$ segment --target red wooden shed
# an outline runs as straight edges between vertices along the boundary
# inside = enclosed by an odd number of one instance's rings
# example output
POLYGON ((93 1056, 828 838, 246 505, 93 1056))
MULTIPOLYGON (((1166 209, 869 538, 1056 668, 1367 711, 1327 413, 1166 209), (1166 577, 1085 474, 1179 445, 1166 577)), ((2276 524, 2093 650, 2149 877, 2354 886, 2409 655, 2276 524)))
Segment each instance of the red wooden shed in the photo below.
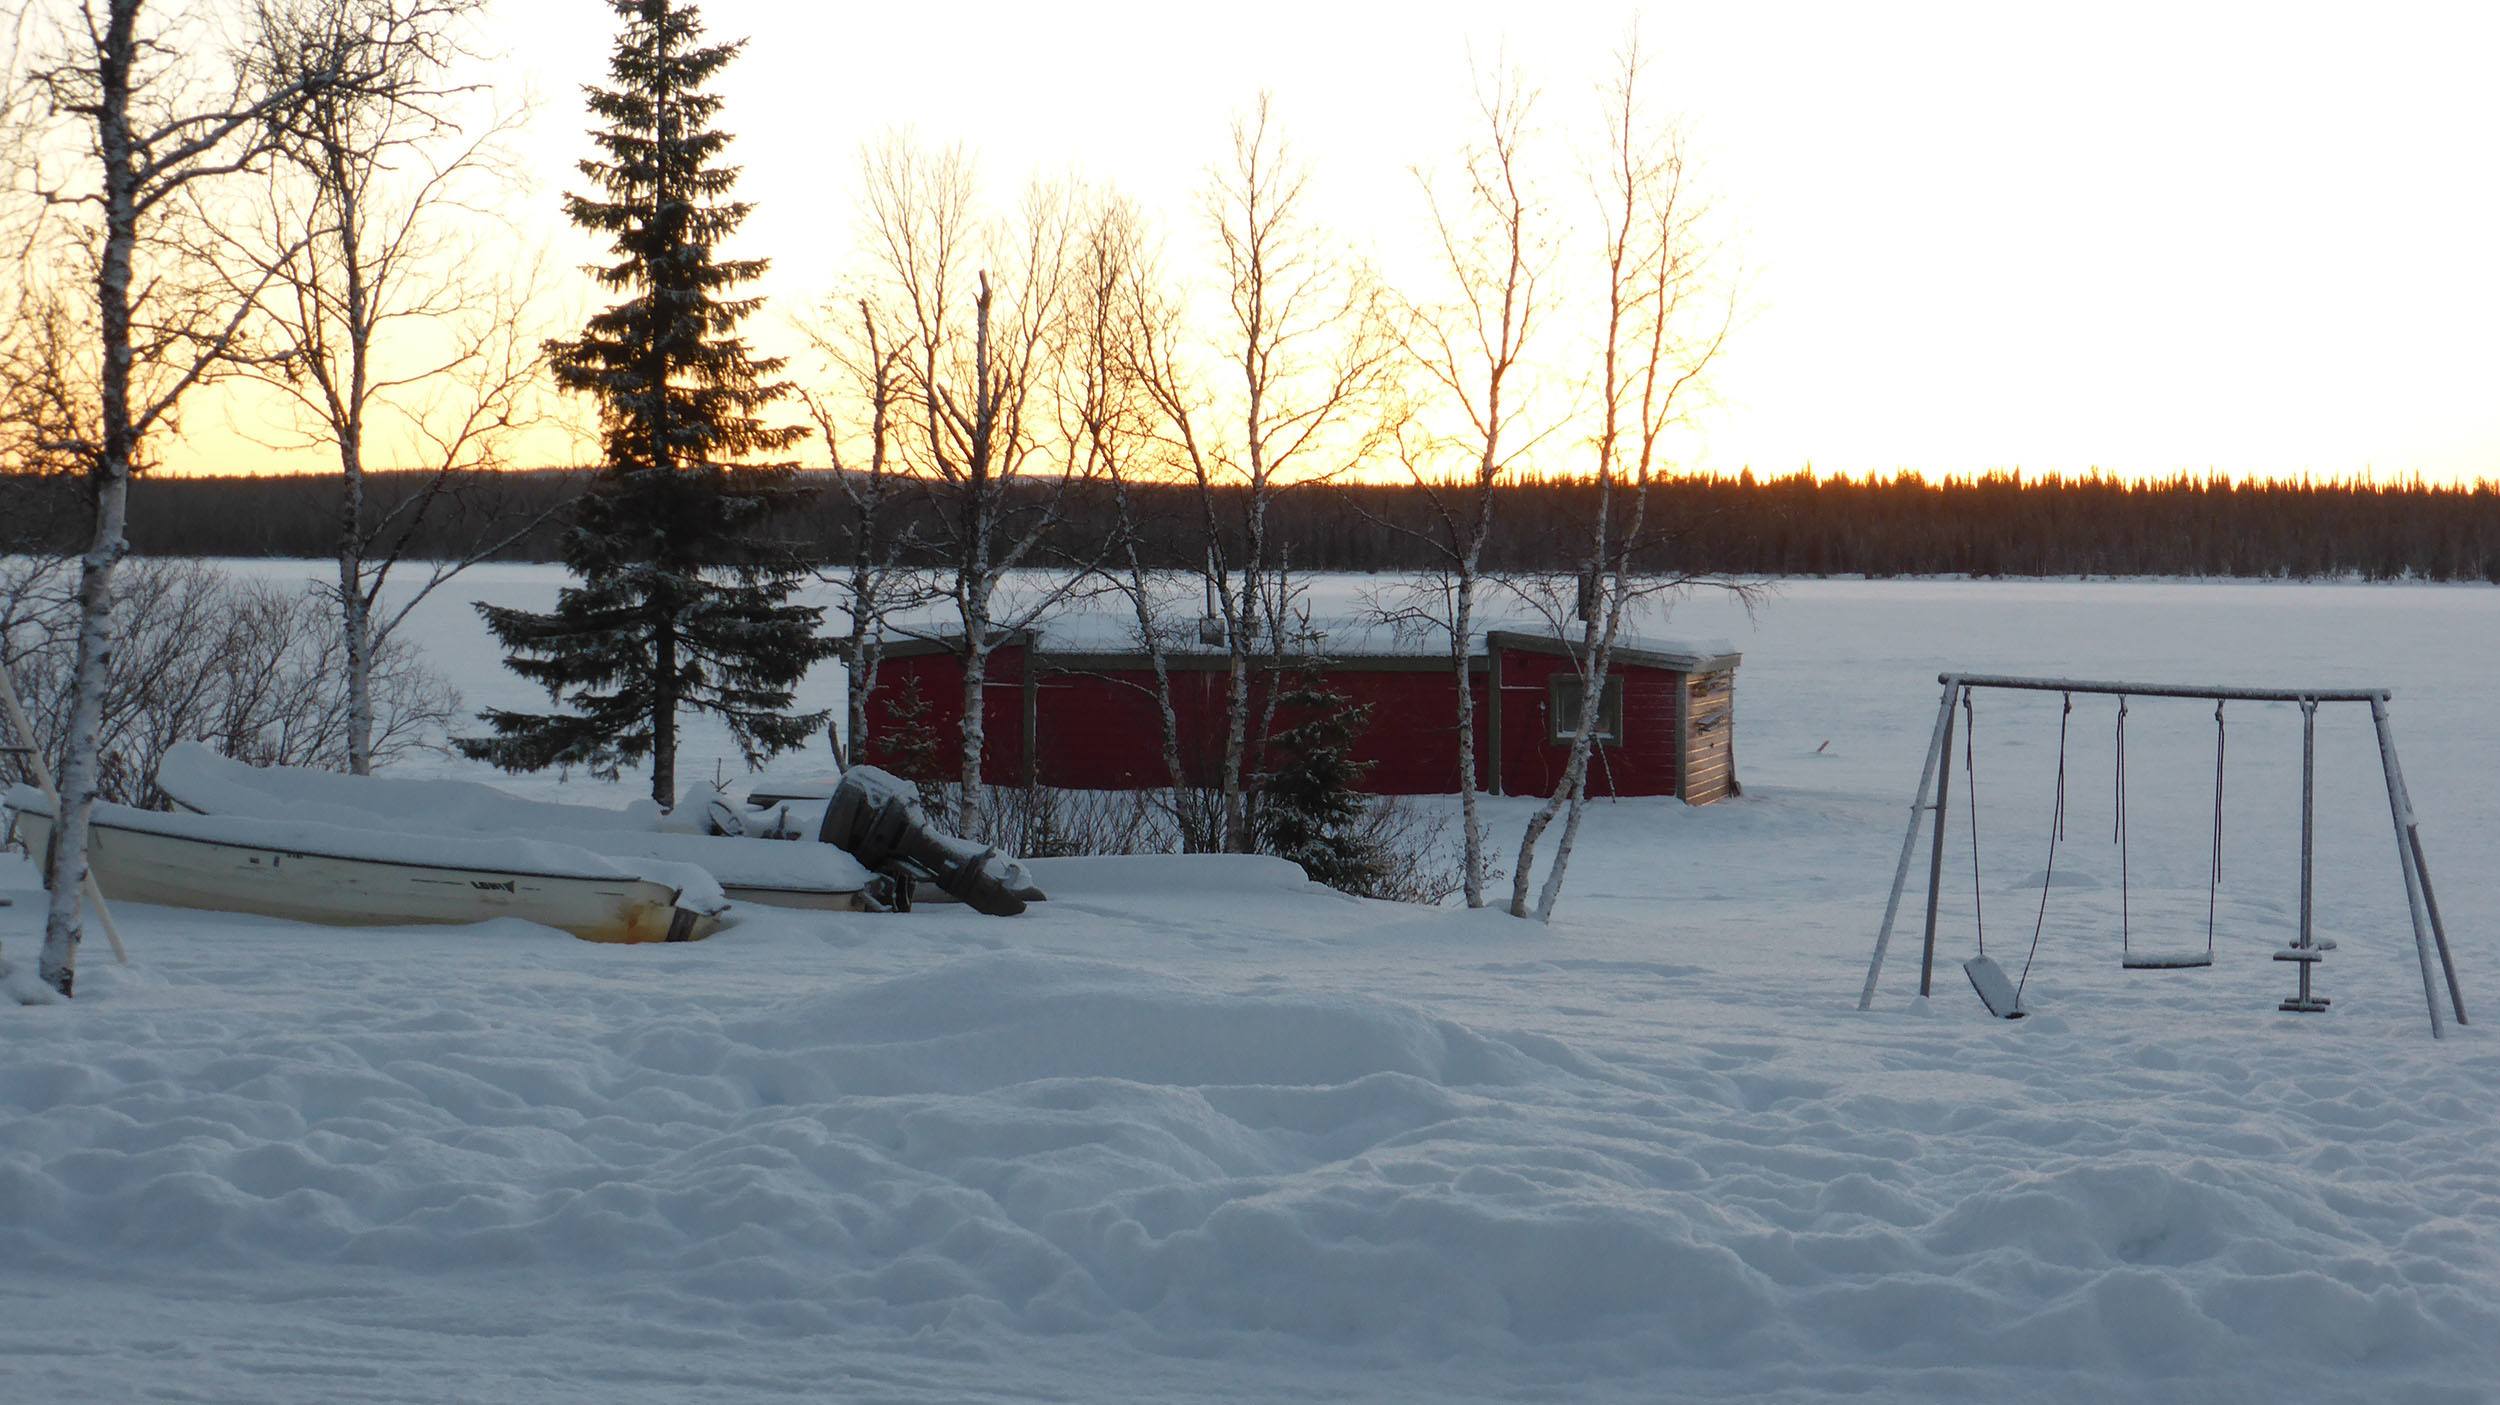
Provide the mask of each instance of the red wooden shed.
MULTIPOLYGON (((984 694, 984 777, 992 784, 1099 790, 1153 788, 1169 784, 1152 661, 1145 649, 1063 621, 1011 637, 991 652, 984 694)), ((1592 795, 1675 795, 1698 806, 1737 792, 1733 744, 1734 678, 1741 656, 1725 645, 1623 639, 1614 650, 1587 787, 1592 795)), ((1354 744, 1356 760, 1371 763, 1362 788, 1375 794, 1444 794, 1457 790, 1456 684, 1446 645, 1400 641, 1383 629, 1330 628, 1310 663, 1333 690, 1371 708, 1368 726, 1354 744)), ((1572 642, 1526 628, 1484 632, 1470 658, 1479 772, 1486 791, 1539 796, 1551 791, 1566 761, 1583 693, 1572 642)), ((863 760, 891 767, 906 728, 926 739, 930 769, 943 777, 959 773, 963 674, 956 640, 930 639, 888 643, 871 702, 863 760)), ((1184 772, 1194 784, 1211 784, 1221 768, 1227 659, 1222 651, 1192 642, 1165 649, 1184 772)), ((1264 669, 1252 681, 1254 718, 1270 681, 1264 669)))

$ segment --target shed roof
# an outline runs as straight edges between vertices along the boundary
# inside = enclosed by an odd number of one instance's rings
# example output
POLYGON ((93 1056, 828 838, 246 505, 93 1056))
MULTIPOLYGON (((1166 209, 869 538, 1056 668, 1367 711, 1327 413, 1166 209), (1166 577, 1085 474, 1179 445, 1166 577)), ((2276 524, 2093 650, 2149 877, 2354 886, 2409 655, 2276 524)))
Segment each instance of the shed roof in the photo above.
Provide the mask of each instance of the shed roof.
MULTIPOLYGON (((1440 626, 1424 622, 1345 616, 1312 618, 1313 651, 1331 659, 1417 659, 1449 656, 1448 634, 1440 626)), ((1052 616, 1020 634, 1038 653, 1106 655, 1144 652, 1145 644, 1135 617, 1123 611, 1081 608, 1052 616)), ((1725 638, 1679 639, 1619 634, 1614 652, 1624 662, 1689 671, 1737 666, 1742 654, 1725 638)), ((1527 650, 1577 653, 1577 640, 1558 636, 1549 622, 1531 616, 1494 619, 1474 631, 1470 656, 1482 657, 1489 642, 1527 650)), ((887 653, 901 657, 950 649, 961 635, 953 620, 924 616, 900 621, 888 638, 887 653)), ((1221 656, 1224 646, 1203 641, 1193 619, 1163 622, 1162 648, 1173 656, 1221 656)))

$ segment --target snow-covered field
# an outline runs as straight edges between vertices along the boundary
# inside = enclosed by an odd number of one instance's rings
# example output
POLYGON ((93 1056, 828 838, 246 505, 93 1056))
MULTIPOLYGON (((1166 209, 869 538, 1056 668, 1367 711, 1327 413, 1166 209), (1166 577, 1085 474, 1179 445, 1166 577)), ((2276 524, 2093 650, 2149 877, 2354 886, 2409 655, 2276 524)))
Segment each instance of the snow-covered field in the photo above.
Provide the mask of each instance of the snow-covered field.
MULTIPOLYGON (((2500 1060, 2482 1022, 2431 1041, 2365 716, 2331 709, 2321 721, 2320 905, 2332 1014, 2278 1014, 2290 968, 2267 959, 2295 905, 2297 712, 2233 706, 2219 965, 2187 974, 2120 973, 2108 705, 2079 702, 2070 755, 2070 820, 2024 1023, 1989 1021, 1957 971, 1971 941, 1968 835, 1956 819, 1936 1000, 1917 1002, 1915 927, 1899 940, 1874 1012, 1854 1008, 1944 667, 2239 683, 2385 682, 2473 1013, 2497 1023, 2500 592, 2479 588, 1945 582, 1789 584, 1753 616, 1703 598, 1647 632, 1730 636, 1748 654, 1738 690, 1740 800, 1699 811, 1656 800, 1597 805, 1557 924, 1353 902, 1263 861, 1066 861, 1038 866, 1053 900, 1021 918, 764 915, 694 947, 601 948, 521 925, 357 933, 133 907, 130 968, 89 944, 76 1006, 0 1012, 0 1401, 1872 1400, 2484 1401, 2500 1393, 2500 1060)), ((2139 702, 2128 723, 2134 922, 2161 946, 2202 945, 2214 738, 2209 706, 2139 702)), ((1982 699, 1977 741, 1989 946, 2019 964, 2038 899, 2059 713, 2055 697, 1982 699)), ((419 625, 474 704, 523 702, 465 608, 448 599, 419 625)), ((30 953, 32 871, 0 857, 0 944, 30 953)), ((551 572, 499 567, 471 588, 509 604, 549 598, 551 572)), ((601 788, 542 777, 519 788, 581 800, 601 788)), ((1525 806, 1493 807, 1509 843, 1525 806)))

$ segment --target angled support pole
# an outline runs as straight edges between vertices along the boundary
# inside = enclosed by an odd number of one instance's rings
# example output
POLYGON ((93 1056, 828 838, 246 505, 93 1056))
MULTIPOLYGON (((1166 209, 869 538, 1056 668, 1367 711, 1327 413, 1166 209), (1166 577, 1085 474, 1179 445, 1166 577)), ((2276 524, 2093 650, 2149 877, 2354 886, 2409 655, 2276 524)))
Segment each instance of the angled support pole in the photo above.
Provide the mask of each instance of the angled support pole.
POLYGON ((2434 945, 2456 1022, 2462 1026, 2468 1022, 2446 933, 2427 871, 2417 818, 2411 804, 2383 698, 2371 702, 2372 719, 2379 743, 2416 940, 2417 952, 2422 954, 2423 975, 2435 1036, 2439 1026, 2438 1003, 2433 987, 2428 955, 2423 949, 2425 926, 2434 945))
POLYGON ((2383 699, 2372 698, 2370 706, 2379 746, 2410 920, 2412 925, 2429 1020, 2434 1038, 2443 1037, 2440 1004, 2434 982, 2424 901, 2411 840, 2411 819, 2399 775, 2383 699))
MULTIPOLYGON (((37 743, 35 733, 15 689, 12 674, 4 657, 0 657, 0 717, 28 749, 28 764, 40 788, 54 807, 56 833, 65 813, 59 794, 37 743)), ((128 964, 126 949, 90 867, 84 878, 83 891, 87 900, 92 903, 118 964, 128 964)))
MULTIPOLYGON (((1909 815, 1898 863, 1858 1006, 1862 1011, 1870 1008, 1899 909, 1916 847, 1921 816, 1928 807, 1928 798, 1941 754, 1945 751, 1953 712, 1955 688, 1949 685, 1944 689, 1943 699, 1909 815)), ((1929 943, 1922 975, 1923 994, 1932 966, 1932 920, 1929 943)))

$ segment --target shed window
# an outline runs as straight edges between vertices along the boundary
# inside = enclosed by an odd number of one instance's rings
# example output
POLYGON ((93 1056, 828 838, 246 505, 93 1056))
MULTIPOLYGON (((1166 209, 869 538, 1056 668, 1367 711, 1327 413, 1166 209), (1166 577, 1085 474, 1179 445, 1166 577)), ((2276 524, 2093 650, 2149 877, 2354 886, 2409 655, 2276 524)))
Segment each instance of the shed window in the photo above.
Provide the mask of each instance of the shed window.
MULTIPOLYGON (((1549 679, 1549 741, 1557 745, 1569 745, 1579 728, 1585 693, 1585 680, 1575 673, 1558 673, 1549 679)), ((1623 678, 1618 674, 1606 679, 1592 736, 1596 741, 1617 742, 1621 733, 1623 678)))

